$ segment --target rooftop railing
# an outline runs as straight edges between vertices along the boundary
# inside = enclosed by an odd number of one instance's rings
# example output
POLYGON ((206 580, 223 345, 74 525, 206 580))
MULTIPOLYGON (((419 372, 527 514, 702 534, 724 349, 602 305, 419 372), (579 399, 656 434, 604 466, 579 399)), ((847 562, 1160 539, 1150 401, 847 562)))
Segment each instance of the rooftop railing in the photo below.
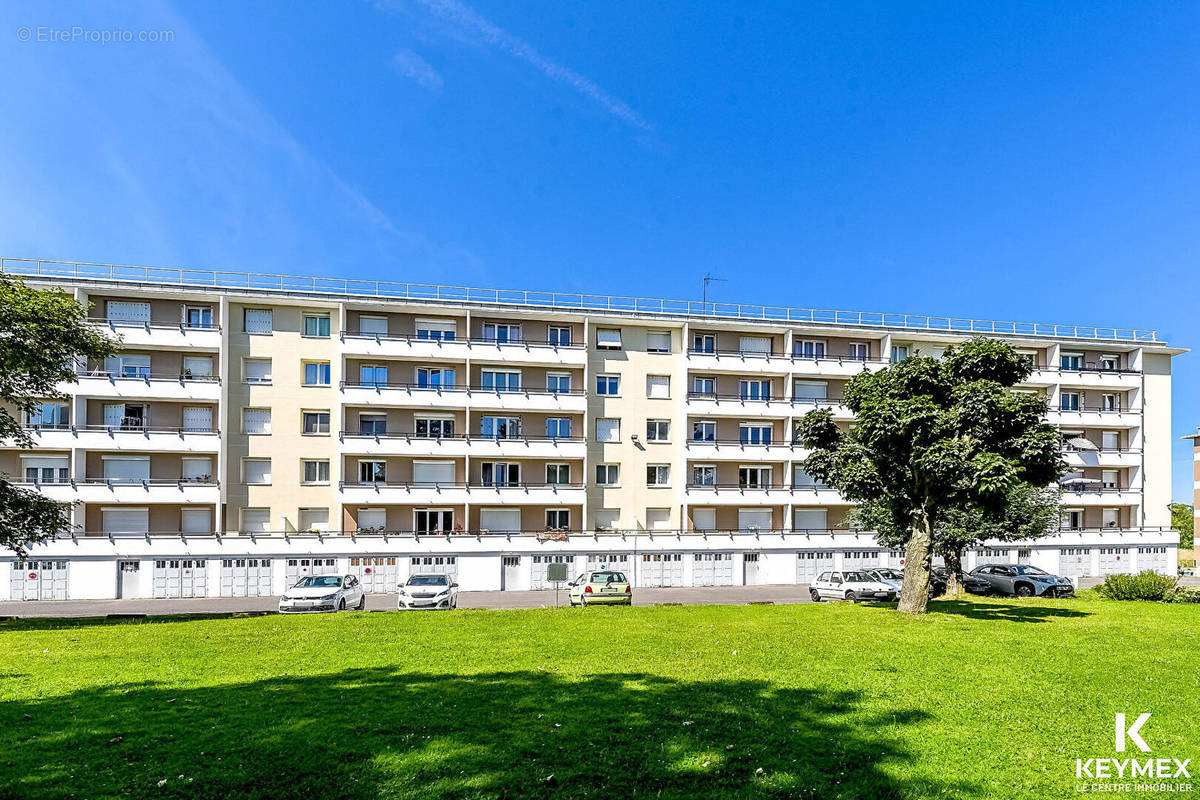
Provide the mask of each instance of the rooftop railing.
POLYGON ((0 258, 0 273, 54 280, 100 280, 130 283, 148 283, 203 289, 223 289, 331 295, 338 297, 448 302, 583 311, 597 311, 723 319, 911 330, 971 335, 1029 336, 1159 343, 1156 331, 1049 323, 1004 321, 881 312, 806 309, 772 306, 556 292, 479 288, 416 283, 361 280, 162 267, 132 266, 83 262, 0 258))

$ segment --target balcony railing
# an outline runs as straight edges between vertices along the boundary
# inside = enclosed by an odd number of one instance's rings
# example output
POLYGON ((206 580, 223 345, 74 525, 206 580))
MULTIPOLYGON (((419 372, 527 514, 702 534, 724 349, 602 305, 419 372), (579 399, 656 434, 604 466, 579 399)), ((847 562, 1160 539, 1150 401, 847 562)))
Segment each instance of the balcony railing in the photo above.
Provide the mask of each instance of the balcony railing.
POLYGON ((829 486, 822 484, 788 484, 784 483, 767 485, 746 485, 739 483, 688 483, 685 488, 694 490, 734 491, 738 492, 753 491, 784 491, 829 490, 829 486))
POLYGON ((216 375, 198 375, 188 370, 181 371, 177 373, 153 372, 149 370, 137 369, 124 369, 120 371, 111 371, 103 369, 79 369, 76 374, 81 377, 97 377, 107 379, 111 381, 124 380, 133 380, 146 382, 155 381, 192 382, 220 383, 220 377, 216 375))
POLYGON ((385 342, 420 343, 451 345, 464 342, 469 345, 477 345, 522 348, 539 348, 553 350, 585 350, 587 345, 580 343, 562 344, 554 341, 525 338, 502 340, 485 337, 437 337, 421 336, 417 334, 381 334, 348 329, 340 333, 342 340, 349 338, 374 340, 379 343, 385 342))
POLYGON ((585 437, 574 436, 556 437, 519 435, 515 436, 492 436, 481 434, 460 434, 433 436, 411 432, 369 432, 339 431, 339 438, 363 438, 379 440, 402 439, 406 441, 428 442, 453 441, 474 441, 532 443, 552 442, 557 443, 582 443, 586 441, 585 437))
POLYGON ((69 486, 76 488, 81 485, 104 485, 110 488, 138 486, 148 490, 152 487, 165 486, 176 486, 181 489, 195 486, 214 487, 219 486, 219 481, 213 478, 180 479, 172 478, 159 478, 151 479, 88 477, 81 480, 71 479, 64 481, 14 481, 14 484, 36 486, 69 486))
POLYGON ((193 324, 183 321, 175 323, 122 320, 103 318, 89 318, 88 322, 96 325, 109 327, 113 329, 124 328, 139 328, 150 332, 154 330, 177 330, 181 332, 198 331, 209 331, 218 332, 222 329, 218 323, 202 324, 193 324))
POLYGON ((539 482, 495 482, 491 483, 458 481, 445 482, 441 481, 426 482, 414 481, 339 481, 339 488, 365 488, 378 490, 385 488, 418 489, 535 489, 580 489, 585 485, 581 482, 561 482, 557 483, 539 482))
POLYGON ((426 384, 400 381, 342 381, 338 384, 341 389, 397 389, 410 391, 486 393, 490 394, 554 396, 582 396, 587 393, 583 389, 554 390, 522 388, 500 388, 493 386, 470 385, 434 386, 426 384))

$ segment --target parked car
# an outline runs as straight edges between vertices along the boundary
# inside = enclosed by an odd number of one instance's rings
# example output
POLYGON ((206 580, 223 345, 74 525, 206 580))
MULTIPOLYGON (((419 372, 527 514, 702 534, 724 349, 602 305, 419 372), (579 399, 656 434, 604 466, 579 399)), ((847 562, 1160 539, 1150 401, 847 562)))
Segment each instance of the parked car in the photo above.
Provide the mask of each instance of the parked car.
MULTIPOLYGON (((963 588, 970 594, 985 595, 992 591, 990 583, 982 578, 968 573, 964 573, 963 580, 963 588)), ((936 567, 932 569, 931 580, 932 597, 945 594, 948 581, 948 571, 943 567, 936 567)))
POLYGON ((334 612, 352 608, 362 610, 365 605, 365 592, 359 580, 354 575, 310 575, 302 578, 282 595, 279 602, 279 612, 306 612, 319 611, 334 612))
POLYGON ((873 578, 891 587, 898 595, 902 587, 903 581, 903 571, 891 568, 871 568, 863 571, 873 578))
POLYGON ((445 574, 413 574, 399 587, 398 610, 423 609, 443 609, 452 610, 457 607, 458 584, 445 574))
POLYGON ((1035 566, 1024 564, 988 564, 976 568, 969 574, 984 580, 989 584, 991 591, 1001 594, 1025 597, 1038 596, 1061 597, 1074 595, 1074 587, 1068 578, 1051 574, 1035 566))
POLYGON ((585 572, 569 584, 569 601, 572 606, 578 605, 582 607, 592 604, 632 604, 632 586, 623 572, 605 570, 585 572))
POLYGON ((853 602, 860 600, 893 600, 897 595, 896 590, 891 586, 873 577, 865 571, 852 570, 827 572, 820 574, 810 587, 810 595, 815 603, 825 599, 843 599, 853 602))

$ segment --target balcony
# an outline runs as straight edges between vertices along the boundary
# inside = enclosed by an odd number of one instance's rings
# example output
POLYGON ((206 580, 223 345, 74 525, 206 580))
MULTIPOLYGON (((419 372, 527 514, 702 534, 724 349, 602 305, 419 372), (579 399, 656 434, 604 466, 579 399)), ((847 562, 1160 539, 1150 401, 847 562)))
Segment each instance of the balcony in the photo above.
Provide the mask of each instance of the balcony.
POLYGON ((521 389, 500 391, 493 388, 457 386, 451 387, 434 387, 403 382, 356 383, 343 381, 340 385, 345 403, 357 405, 389 405, 436 409, 463 409, 467 407, 495 410, 516 411, 543 411, 583 413, 586 408, 586 395, 581 389, 562 392, 551 392, 521 389))
POLYGON ((500 391, 493 388, 475 387, 468 390, 468 403, 474 409, 513 411, 542 411, 572 413, 583 413, 586 409, 586 392, 578 389, 561 392, 552 392, 532 390, 514 390, 500 391))
POLYGON ((1141 387, 1141 370, 1119 369, 1101 369, 1093 362, 1088 362, 1083 369, 1062 369, 1058 367, 1042 366, 1035 367, 1026 383, 1042 386, 1061 384, 1079 388, 1135 389, 1141 387))
POLYGON ((207 453, 218 452, 220 445, 220 431, 182 428, 152 428, 134 424, 118 426, 93 425, 80 427, 72 426, 50 427, 44 426, 27 428, 36 446, 48 449, 68 449, 76 447, 90 449, 119 450, 154 452, 200 452, 207 453))
POLYGON ((131 480, 88 478, 81 482, 26 484, 20 484, 27 488, 35 489, 53 500, 61 502, 114 503, 127 504, 191 503, 212 505, 220 502, 219 482, 170 479, 131 480))
POLYGON ((111 335, 120 336, 123 348, 157 348, 199 350, 219 350, 221 342, 220 327, 216 325, 200 326, 190 326, 182 322, 177 324, 136 322, 96 318, 88 321, 111 335))
POLYGON ((705 392, 689 392, 687 396, 688 414, 699 416, 731 416, 746 417, 761 416, 782 417, 803 414, 815 409, 826 408, 831 410, 835 419, 852 420, 853 415, 840 399, 830 398, 825 399, 770 397, 766 398, 745 397, 739 394, 728 394, 705 392))
POLYGON ((427 437, 408 433, 372 434, 361 434, 343 431, 339 433, 343 452, 354 454, 432 456, 456 457, 469 455, 486 457, 499 456, 518 458, 559 459, 583 459, 586 453, 586 442, 582 437, 562 438, 528 437, 501 438, 470 435, 443 437, 427 437))
POLYGON ((473 503, 517 505, 581 505, 586 491, 581 483, 560 484, 528 483, 509 484, 501 486, 452 482, 424 483, 418 482, 341 482, 339 486, 344 502, 370 505, 389 504, 448 506, 473 503))
POLYGON ((789 485, 746 487, 735 484, 687 484, 686 489, 686 501, 692 505, 777 505, 792 504, 820 506, 845 504, 839 493, 826 487, 793 487, 789 485))
POLYGON ((1140 410, 1120 409, 1107 409, 1100 406, 1085 406, 1081 405, 1077 408, 1068 410, 1055 407, 1051 407, 1048 412, 1047 421, 1056 425, 1071 428, 1079 427, 1124 428, 1138 427, 1142 423, 1140 410))
POLYGON ((1064 459, 1069 466, 1077 468, 1090 467, 1132 467, 1141 465, 1141 449, 1106 449, 1084 450, 1068 447, 1062 451, 1064 459))
POLYGON ((687 458, 699 460, 749 460, 753 461, 786 460, 793 457, 793 453, 801 448, 798 446, 785 441, 774 441, 767 443, 754 443, 744 442, 739 439, 687 439, 684 444, 687 458))
POLYGON ((1134 489, 1125 489, 1107 488, 1098 486, 1085 488, 1063 486, 1059 503, 1064 506, 1106 507, 1140 505, 1142 498, 1142 491, 1134 489))
POLYGON ((784 375, 792 371, 792 361, 789 356, 779 353, 770 353, 733 350, 722 350, 706 351, 690 349, 687 353, 688 369, 709 372, 768 374, 784 375))
POLYGON ((145 399, 153 399, 215 403, 220 400, 220 379, 215 376, 195 376, 183 374, 123 373, 110 373, 99 369, 88 372, 79 372, 76 384, 59 384, 58 389, 65 394, 76 394, 98 397, 145 399))
POLYGON ((436 361, 464 361, 469 358, 507 363, 584 368, 587 356, 586 349, 583 345, 558 345, 547 342, 523 341, 500 342, 489 339, 439 339, 344 332, 341 336, 344 353, 349 356, 380 358, 392 357, 436 361))

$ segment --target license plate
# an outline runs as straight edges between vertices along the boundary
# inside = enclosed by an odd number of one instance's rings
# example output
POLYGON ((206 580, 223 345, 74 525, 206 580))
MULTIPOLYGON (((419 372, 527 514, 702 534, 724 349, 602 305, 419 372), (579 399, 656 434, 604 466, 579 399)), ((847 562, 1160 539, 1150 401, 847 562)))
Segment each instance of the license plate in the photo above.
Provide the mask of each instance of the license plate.
POLYGON ((604 592, 614 592, 617 590, 613 587, 605 587, 601 590, 604 592))

